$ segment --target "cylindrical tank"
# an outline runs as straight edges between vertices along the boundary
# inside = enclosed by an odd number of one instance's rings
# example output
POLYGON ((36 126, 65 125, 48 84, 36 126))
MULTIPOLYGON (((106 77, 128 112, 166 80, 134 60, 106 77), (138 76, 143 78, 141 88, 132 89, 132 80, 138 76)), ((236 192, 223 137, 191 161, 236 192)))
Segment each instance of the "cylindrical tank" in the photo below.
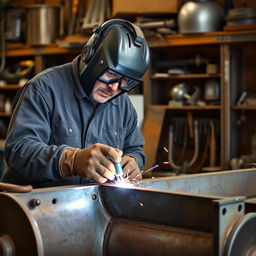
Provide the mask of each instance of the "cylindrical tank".
POLYGON ((26 38, 27 44, 34 45, 45 45, 50 44, 55 42, 59 35, 59 26, 60 16, 59 11, 60 13, 59 7, 41 4, 37 4, 26 7, 27 13, 27 34, 26 38))

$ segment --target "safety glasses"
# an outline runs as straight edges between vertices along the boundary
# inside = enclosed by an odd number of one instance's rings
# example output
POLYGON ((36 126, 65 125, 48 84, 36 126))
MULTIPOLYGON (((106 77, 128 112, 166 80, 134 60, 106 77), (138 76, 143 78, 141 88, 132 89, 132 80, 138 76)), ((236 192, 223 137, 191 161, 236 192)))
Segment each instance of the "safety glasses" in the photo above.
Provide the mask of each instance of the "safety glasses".
POLYGON ((132 79, 128 77, 126 77, 119 73, 110 69, 109 69, 103 73, 98 79, 100 81, 106 84, 111 84, 118 83, 118 89, 121 90, 125 91, 129 91, 135 87, 140 81, 132 79))

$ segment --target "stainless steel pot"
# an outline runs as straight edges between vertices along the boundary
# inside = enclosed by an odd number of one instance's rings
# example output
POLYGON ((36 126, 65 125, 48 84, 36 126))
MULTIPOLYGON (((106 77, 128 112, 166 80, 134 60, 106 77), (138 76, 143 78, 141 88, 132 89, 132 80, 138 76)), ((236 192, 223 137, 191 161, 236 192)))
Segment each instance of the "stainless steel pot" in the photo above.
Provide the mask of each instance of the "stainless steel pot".
POLYGON ((249 25, 256 24, 256 8, 236 8, 228 11, 228 15, 226 17, 227 24, 228 26, 237 25, 249 25))
POLYGON ((213 0, 190 0, 185 3, 181 8, 178 15, 178 25, 180 33, 201 33, 221 30, 225 15, 222 7, 218 3, 213 0))
POLYGON ((26 37, 27 44, 34 45, 44 45, 54 43, 58 37, 59 33, 59 7, 41 4, 32 5, 27 8, 27 39, 26 37))

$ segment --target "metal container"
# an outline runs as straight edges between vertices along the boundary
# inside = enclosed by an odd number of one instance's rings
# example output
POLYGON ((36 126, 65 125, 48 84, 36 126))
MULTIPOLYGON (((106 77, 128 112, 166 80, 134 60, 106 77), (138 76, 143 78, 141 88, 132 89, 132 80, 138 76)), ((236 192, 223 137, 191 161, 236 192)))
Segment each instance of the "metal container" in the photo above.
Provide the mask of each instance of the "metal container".
POLYGON ((228 16, 227 14, 226 19, 227 25, 231 26, 234 25, 251 25, 256 24, 256 8, 236 8, 228 11, 228 16))
POLYGON ((60 12, 59 7, 41 4, 32 5, 27 8, 27 39, 26 37, 27 44, 34 45, 45 45, 50 44, 55 42, 59 35, 59 20, 60 12))
POLYGON ((223 8, 219 4, 213 0, 189 0, 182 6, 179 12, 178 17, 178 25, 180 33, 201 33, 222 30, 222 26, 224 21, 224 16, 225 16, 223 8))
POLYGON ((23 8, 12 8, 7 11, 6 15, 5 34, 5 38, 7 41, 14 42, 20 42, 24 40, 24 31, 25 11, 23 8))

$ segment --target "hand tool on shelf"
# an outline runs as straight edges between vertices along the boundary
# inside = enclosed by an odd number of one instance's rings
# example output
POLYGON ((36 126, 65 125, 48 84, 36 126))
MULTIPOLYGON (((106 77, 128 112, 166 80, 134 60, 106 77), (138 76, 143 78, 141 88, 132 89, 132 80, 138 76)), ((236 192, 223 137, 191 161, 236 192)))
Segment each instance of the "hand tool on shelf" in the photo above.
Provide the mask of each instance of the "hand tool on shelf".
POLYGON ((69 35, 73 35, 75 31, 76 18, 78 10, 78 6, 79 2, 78 0, 73 0, 72 3, 71 19, 70 23, 69 24, 69 35))
POLYGON ((210 135, 211 133, 210 138, 210 167, 212 167, 216 166, 216 135, 215 126, 213 121, 210 121, 210 131, 211 129, 210 135))
MULTIPOLYGON (((190 167, 194 164, 197 159, 199 151, 199 141, 198 126, 198 122, 196 119, 194 122, 194 152, 191 160, 187 163, 188 167, 190 167)), ((171 167, 179 171, 180 170, 181 170, 183 166, 178 165, 174 162, 173 157, 174 146, 173 139, 174 135, 173 134, 173 127, 171 124, 170 128, 169 141, 169 149, 168 156, 171 167)))
POLYGON ((96 25, 100 25, 109 18, 110 18, 110 4, 109 0, 91 0, 89 3, 89 5, 86 13, 82 23, 82 27, 80 27, 84 30, 91 29, 96 25))

